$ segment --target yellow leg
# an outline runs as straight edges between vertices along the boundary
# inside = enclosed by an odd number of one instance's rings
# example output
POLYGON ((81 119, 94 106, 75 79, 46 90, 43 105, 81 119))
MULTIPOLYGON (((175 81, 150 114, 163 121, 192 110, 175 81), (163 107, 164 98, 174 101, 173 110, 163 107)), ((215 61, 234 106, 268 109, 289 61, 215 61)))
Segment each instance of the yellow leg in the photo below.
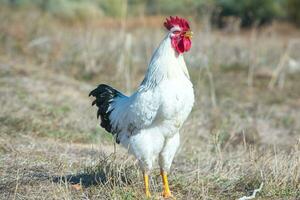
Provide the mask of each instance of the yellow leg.
POLYGON ((150 191, 149 188, 149 178, 148 174, 144 173, 144 182, 145 190, 145 194, 147 198, 151 197, 150 191))
POLYGON ((167 175, 167 173, 162 170, 161 169, 161 173, 163 184, 163 197, 166 198, 171 198, 173 197, 169 188, 168 180, 167 175))

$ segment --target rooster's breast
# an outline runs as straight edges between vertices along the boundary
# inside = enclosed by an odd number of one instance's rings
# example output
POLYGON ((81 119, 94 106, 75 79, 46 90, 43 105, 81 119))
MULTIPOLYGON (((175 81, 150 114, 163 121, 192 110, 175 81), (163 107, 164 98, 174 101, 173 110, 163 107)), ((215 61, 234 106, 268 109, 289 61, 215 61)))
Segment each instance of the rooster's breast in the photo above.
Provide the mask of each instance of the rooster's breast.
POLYGON ((190 113, 194 102, 194 95, 192 83, 187 79, 181 80, 167 80, 163 82, 160 86, 161 98, 162 101, 159 116, 160 122, 166 129, 167 135, 171 134, 172 135, 176 133, 182 125, 190 113))

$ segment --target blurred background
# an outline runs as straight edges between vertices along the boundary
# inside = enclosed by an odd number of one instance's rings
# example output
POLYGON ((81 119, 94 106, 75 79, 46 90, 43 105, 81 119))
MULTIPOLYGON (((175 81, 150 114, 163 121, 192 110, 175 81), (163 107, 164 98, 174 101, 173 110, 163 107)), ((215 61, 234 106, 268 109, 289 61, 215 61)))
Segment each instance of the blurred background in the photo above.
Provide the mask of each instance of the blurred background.
MULTIPOLYGON (((103 163, 103 155, 108 155, 113 152, 113 138, 99 127, 96 117, 96 109, 90 106, 92 99, 88 99, 88 92, 102 82, 114 87, 127 94, 132 94, 141 82, 152 54, 166 33, 163 23, 167 16, 176 15, 187 18, 194 33, 191 50, 184 55, 186 60, 195 91, 196 101, 191 115, 182 130, 182 144, 174 165, 174 170, 177 175, 170 181, 179 199, 213 199, 236 198, 248 193, 264 181, 265 187, 260 199, 296 199, 300 197, 299 185, 300 179, 299 159, 300 115, 300 0, 185 0, 181 1, 167 0, 0 0, 0 170, 1 176, 0 185, 1 197, 5 199, 14 197, 34 199, 43 195, 50 198, 81 198, 82 194, 68 189, 64 184, 50 185, 43 177, 58 175, 76 174, 82 171, 90 178, 98 173, 99 168, 88 168, 103 163), (20 186, 17 180, 31 182, 20 186)), ((140 194, 134 186, 113 187, 115 197, 111 193, 111 188, 96 188, 89 185, 82 191, 91 199, 104 195, 108 199, 138 199, 140 194)), ((113 169, 125 169, 117 163, 125 159, 118 158, 113 169)), ((135 184, 142 192, 142 183, 133 177, 135 184)), ((160 183, 155 181, 154 190, 159 191, 160 183)), ((128 166, 136 166, 134 162, 128 162, 128 166)))

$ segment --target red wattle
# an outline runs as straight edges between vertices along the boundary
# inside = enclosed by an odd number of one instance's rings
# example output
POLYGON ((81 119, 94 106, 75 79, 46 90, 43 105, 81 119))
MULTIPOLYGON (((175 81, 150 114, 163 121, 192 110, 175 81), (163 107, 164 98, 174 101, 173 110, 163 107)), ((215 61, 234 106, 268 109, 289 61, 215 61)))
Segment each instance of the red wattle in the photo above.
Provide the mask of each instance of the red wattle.
POLYGON ((179 54, 189 51, 191 47, 191 40, 189 38, 181 37, 175 37, 171 39, 172 47, 175 48, 175 49, 179 54))
POLYGON ((185 38, 183 39, 184 47, 185 51, 189 51, 191 47, 191 40, 189 38, 185 38))

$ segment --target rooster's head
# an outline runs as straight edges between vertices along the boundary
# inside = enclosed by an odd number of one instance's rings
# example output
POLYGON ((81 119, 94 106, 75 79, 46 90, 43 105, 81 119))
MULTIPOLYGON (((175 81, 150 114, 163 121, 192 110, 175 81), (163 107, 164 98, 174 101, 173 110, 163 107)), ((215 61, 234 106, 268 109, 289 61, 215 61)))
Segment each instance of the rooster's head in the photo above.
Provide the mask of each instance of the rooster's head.
POLYGON ((190 27, 188 22, 186 19, 178 17, 179 16, 174 17, 170 16, 169 20, 168 17, 164 23, 164 25, 169 31, 169 35, 171 39, 171 42, 172 46, 178 53, 179 54, 186 52, 191 48, 191 44, 192 32, 190 29, 190 27))

